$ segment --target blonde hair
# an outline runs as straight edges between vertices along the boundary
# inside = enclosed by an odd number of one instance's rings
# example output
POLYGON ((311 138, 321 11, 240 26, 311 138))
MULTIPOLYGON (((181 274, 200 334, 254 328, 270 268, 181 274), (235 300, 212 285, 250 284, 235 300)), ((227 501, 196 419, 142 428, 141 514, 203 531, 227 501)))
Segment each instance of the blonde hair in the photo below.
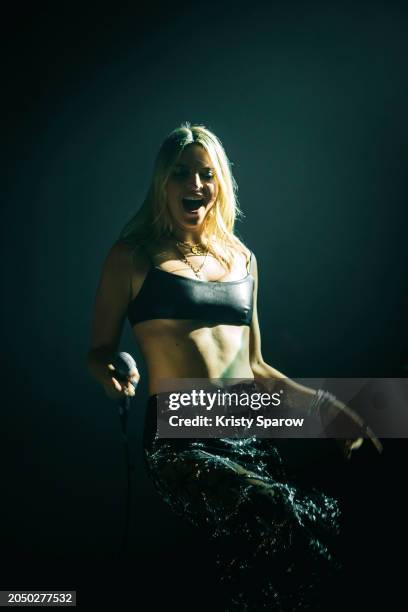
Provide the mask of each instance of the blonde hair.
POLYGON ((214 169, 218 187, 217 199, 203 222, 202 235, 210 250, 223 260, 229 270, 231 269, 235 250, 242 251, 248 258, 250 252, 234 233, 234 226, 237 218, 243 216, 237 201, 237 185, 231 171, 231 164, 219 139, 203 125, 197 125, 186 122, 169 134, 161 146, 155 161, 152 179, 147 195, 139 211, 129 220, 120 233, 119 239, 135 249, 142 248, 151 243, 172 235, 172 219, 167 207, 166 184, 184 149, 190 144, 199 144, 204 148, 209 156, 214 169))

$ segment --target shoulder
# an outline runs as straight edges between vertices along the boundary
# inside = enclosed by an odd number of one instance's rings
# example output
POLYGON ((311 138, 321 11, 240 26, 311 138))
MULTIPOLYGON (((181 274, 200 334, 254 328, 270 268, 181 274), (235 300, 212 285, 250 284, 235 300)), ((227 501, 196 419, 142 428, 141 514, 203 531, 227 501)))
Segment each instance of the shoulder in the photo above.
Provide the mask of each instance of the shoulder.
POLYGON ((250 248, 245 245, 242 245, 241 252, 241 253, 245 258, 247 263, 247 267, 248 271, 252 273, 256 273, 257 271, 257 260, 255 254, 250 248))
POLYGON ((126 282, 130 283, 130 300, 132 300, 138 295, 153 264, 153 258, 155 249, 155 245, 148 247, 129 244, 122 241, 118 241, 113 246, 109 255, 112 259, 114 267, 126 282))
POLYGON ((229 246, 231 247, 234 258, 237 256, 243 260, 248 270, 250 263, 252 255, 252 251, 247 247, 237 235, 233 235, 229 246))
POLYGON ((249 271, 252 275, 256 282, 258 281, 258 265, 256 257, 254 252, 250 250, 250 256, 249 271))
POLYGON ((116 241, 108 252, 104 262, 101 278, 101 285, 106 288, 111 292, 116 294, 122 293, 132 299, 139 291, 151 266, 151 263, 147 254, 143 248, 137 248, 122 241, 116 241))
POLYGON ((258 265, 257 263, 257 259, 254 252, 252 250, 250 253, 251 258, 251 262, 254 267, 257 267, 258 265))
POLYGON ((128 273, 132 274, 137 271, 144 272, 150 267, 150 262, 149 257, 145 249, 141 247, 136 247, 124 242, 125 241, 117 240, 110 249, 106 258, 105 265, 118 273, 128 273))

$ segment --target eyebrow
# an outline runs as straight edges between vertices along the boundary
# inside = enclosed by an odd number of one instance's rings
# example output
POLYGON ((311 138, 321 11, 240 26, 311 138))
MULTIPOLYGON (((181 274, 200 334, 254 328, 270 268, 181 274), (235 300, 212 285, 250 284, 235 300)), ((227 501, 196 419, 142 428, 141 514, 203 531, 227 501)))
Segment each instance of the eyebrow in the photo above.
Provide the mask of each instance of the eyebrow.
MULTIPOLYGON (((188 168, 190 168, 190 166, 186 164, 177 163, 175 167, 188 168)), ((209 166, 207 166, 199 165, 200 168, 206 170, 214 170, 214 168, 209 166)))

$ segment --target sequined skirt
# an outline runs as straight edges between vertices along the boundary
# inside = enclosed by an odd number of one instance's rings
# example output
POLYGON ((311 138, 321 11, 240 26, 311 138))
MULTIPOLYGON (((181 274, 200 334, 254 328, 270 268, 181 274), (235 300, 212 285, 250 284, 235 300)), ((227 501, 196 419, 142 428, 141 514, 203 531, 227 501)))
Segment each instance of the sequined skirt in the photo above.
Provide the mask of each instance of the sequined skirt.
MULTIPOLYGON (((320 586, 339 571, 340 565, 333 554, 338 537, 340 512, 338 501, 313 487, 306 490, 289 478, 276 440, 256 438, 190 439, 159 439, 156 432, 157 396, 151 396, 148 401, 143 441, 146 467, 158 493, 174 512, 205 532, 216 545, 215 563, 219 566, 219 578, 226 596, 225 610, 253 611, 265 609, 285 612, 295 610, 319 610, 320 586)), ((249 386, 241 384, 229 390, 251 390, 249 386)))

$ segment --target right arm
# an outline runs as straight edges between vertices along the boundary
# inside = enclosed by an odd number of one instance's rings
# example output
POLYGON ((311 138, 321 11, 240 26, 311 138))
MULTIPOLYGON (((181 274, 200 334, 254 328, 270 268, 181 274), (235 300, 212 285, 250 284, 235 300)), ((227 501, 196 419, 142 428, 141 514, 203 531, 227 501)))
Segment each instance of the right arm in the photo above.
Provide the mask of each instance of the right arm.
MULTIPOLYGON (((114 367, 112 363, 117 353, 129 302, 132 296, 132 282, 133 260, 131 249, 122 243, 118 242, 110 250, 105 260, 96 293, 92 322, 90 346, 87 356, 87 367, 92 377, 100 383, 109 397, 114 398, 134 394, 134 389, 129 381, 121 382, 114 375, 114 367)), ((131 378, 138 381, 140 377, 136 369, 131 374, 131 378)))

